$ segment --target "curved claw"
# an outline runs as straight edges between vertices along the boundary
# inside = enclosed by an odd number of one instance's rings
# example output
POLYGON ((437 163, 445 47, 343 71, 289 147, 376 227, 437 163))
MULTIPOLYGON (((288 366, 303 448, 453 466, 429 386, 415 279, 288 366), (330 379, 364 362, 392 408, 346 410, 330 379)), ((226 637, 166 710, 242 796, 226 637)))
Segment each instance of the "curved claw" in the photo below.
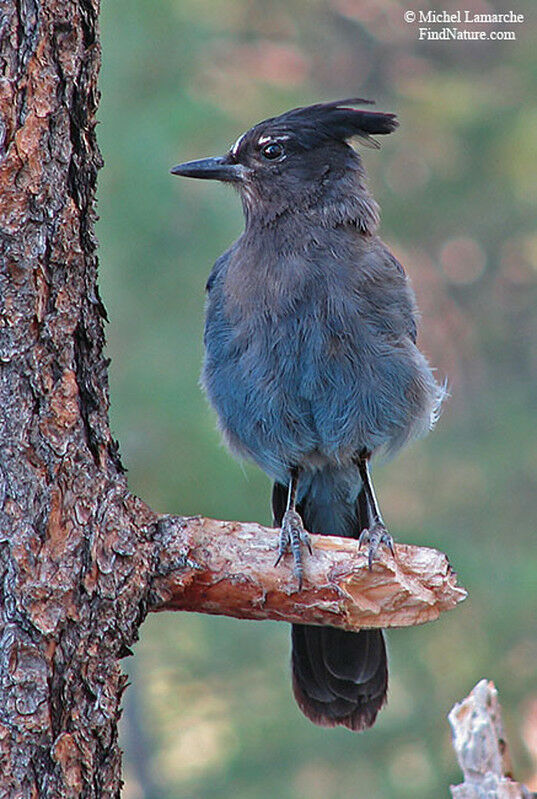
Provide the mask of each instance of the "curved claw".
POLYGON ((289 509, 284 515, 281 526, 278 557, 275 562, 275 568, 279 564, 282 558, 287 552, 291 551, 294 557, 294 573, 298 581, 298 590, 301 591, 303 580, 303 571, 301 547, 302 543, 306 545, 310 554, 312 554, 311 542, 309 536, 304 527, 301 517, 295 510, 289 509))
POLYGON ((376 558, 380 546, 383 545, 388 548, 393 557, 395 557, 394 544, 393 538, 388 532, 385 526, 381 524, 377 524, 369 529, 364 529, 361 533, 358 540, 359 550, 366 541, 369 545, 368 556, 368 567, 371 571, 373 562, 376 558))

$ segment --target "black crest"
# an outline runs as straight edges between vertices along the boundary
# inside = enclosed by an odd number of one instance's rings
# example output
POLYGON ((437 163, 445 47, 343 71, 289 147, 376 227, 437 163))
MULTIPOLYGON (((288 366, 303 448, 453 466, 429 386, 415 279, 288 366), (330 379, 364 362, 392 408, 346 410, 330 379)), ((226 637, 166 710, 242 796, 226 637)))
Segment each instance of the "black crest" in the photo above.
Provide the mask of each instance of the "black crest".
POLYGON ((378 143, 372 138, 372 134, 381 135, 389 134, 399 126, 395 114, 371 111, 352 107, 357 105, 372 104, 372 101, 357 98, 353 98, 292 109, 278 117, 267 120, 256 127, 261 128, 273 135, 291 135, 303 148, 308 149, 315 146, 324 140, 333 140, 346 141, 354 137, 359 137, 366 143, 379 147, 378 143))

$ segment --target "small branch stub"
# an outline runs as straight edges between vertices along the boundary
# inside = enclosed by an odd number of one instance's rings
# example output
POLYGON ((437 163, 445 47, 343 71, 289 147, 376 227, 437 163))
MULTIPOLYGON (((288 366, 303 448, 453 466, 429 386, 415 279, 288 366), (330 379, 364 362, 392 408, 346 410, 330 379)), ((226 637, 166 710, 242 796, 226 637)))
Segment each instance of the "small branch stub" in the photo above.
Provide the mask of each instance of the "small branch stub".
POLYGON ((457 786, 451 786, 452 799, 530 799, 535 795, 524 786, 514 781, 509 774, 511 770, 507 744, 504 738, 500 707, 496 688, 493 683, 484 679, 479 682, 465 699, 453 707, 448 717, 453 732, 453 744, 459 764, 464 774, 464 782, 457 786))
POLYGON ((279 532, 254 523, 227 522, 210 519, 163 517, 159 523, 160 555, 153 584, 152 610, 184 610, 231 616, 247 619, 277 619, 295 623, 329 625, 351 631, 369 627, 401 627, 421 624, 436 619, 442 612, 452 609, 466 597, 466 591, 460 587, 445 555, 432 549, 399 544, 395 548, 395 558, 385 550, 368 570, 366 548, 360 551, 356 540, 324 535, 311 535, 313 554, 305 553, 303 589, 299 592, 292 570, 292 557, 287 557, 275 568, 279 532))

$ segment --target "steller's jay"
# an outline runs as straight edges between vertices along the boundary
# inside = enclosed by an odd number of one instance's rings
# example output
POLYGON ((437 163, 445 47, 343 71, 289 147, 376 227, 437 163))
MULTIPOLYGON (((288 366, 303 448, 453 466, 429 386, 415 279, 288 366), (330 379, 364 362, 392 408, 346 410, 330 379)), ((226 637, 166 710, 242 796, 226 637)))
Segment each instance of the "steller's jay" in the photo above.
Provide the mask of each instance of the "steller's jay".
MULTIPOLYGON (((301 543, 309 544, 306 531, 358 538, 367 542, 370 566, 381 543, 393 551, 393 543, 380 514, 369 473, 369 458, 380 451, 392 453, 411 438, 424 433, 435 423, 443 393, 422 353, 416 347, 416 300, 402 267, 376 234, 380 212, 367 187, 361 158, 347 142, 353 137, 378 147, 371 134, 390 134, 397 126, 396 116, 352 107, 368 101, 353 99, 298 108, 257 124, 238 139, 226 155, 174 166, 172 174, 230 182, 239 190, 245 217, 245 232, 216 262, 208 280, 203 385, 218 415, 222 432, 233 453, 253 459, 273 480, 273 516, 281 531, 278 561, 289 549, 293 553, 299 588, 303 578, 301 543)), ((328 627, 292 625, 293 690, 300 709, 316 724, 362 730, 372 725, 386 698, 388 677, 384 632, 374 629, 351 633, 328 627)))

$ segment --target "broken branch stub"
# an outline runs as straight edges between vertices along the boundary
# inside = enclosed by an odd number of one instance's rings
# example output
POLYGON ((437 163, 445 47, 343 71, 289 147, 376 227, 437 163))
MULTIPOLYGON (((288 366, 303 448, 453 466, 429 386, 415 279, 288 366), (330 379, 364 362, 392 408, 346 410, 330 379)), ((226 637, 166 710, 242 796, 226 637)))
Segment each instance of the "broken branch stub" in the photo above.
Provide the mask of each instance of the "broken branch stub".
POLYGON ((464 783, 451 787, 452 799, 486 799, 490 797, 496 799, 530 799, 535 796, 524 786, 514 780, 510 774, 511 768, 507 743, 504 736, 501 712, 497 691, 493 683, 484 679, 479 682, 465 699, 453 707, 448 716, 453 736, 453 744, 459 764, 464 775, 464 783))
POLYGON ((304 584, 300 593, 292 569, 292 557, 288 556, 275 568, 279 531, 253 523, 228 522, 196 517, 188 518, 163 517, 159 522, 158 533, 160 554, 152 587, 151 610, 183 610, 253 619, 273 619, 305 624, 329 625, 351 631, 371 627, 400 627, 416 625, 431 621, 466 598, 466 591, 460 587, 445 555, 433 549, 400 544, 395 544, 395 558, 385 549, 369 571, 366 549, 359 550, 357 540, 325 535, 311 535, 313 554, 304 553, 304 584))

